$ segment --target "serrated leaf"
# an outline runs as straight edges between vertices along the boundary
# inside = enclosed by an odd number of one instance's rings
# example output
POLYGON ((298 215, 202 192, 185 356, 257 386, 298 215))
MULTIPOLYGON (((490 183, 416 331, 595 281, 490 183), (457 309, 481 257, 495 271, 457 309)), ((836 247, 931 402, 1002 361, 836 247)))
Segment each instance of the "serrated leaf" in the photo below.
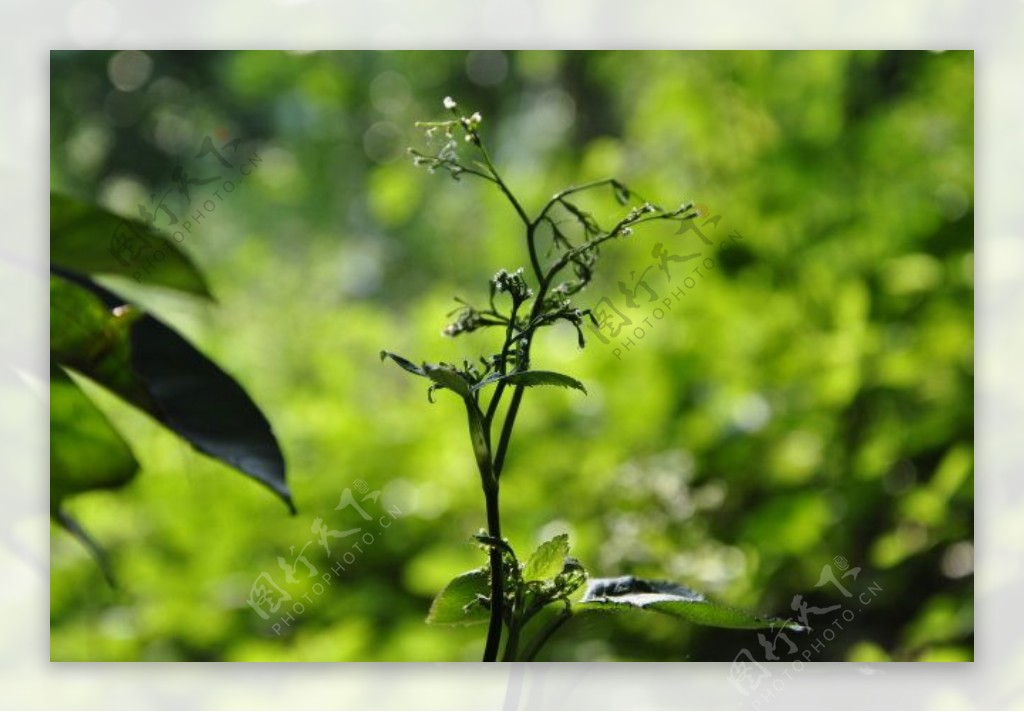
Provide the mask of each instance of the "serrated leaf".
POLYGON ((425 365, 424 369, 427 376, 436 384, 440 387, 451 390, 464 398, 472 399, 472 392, 470 383, 464 377, 454 370, 450 368, 442 366, 425 365))
POLYGON ((703 595, 684 586, 669 582, 639 579, 632 576, 614 578, 592 579, 581 601, 573 606, 574 611, 612 612, 635 609, 658 612, 705 626, 736 629, 778 628, 804 632, 806 628, 790 620, 773 617, 764 617, 709 601, 703 595))
POLYGON ((426 623, 438 625, 469 625, 488 622, 489 612, 478 597, 490 595, 489 574, 485 567, 460 574, 450 581, 435 598, 426 619, 426 623))
POLYGON ((520 385, 528 387, 539 386, 556 386, 575 389, 587 394, 586 388, 581 382, 567 375, 555 372, 533 370, 493 376, 476 385, 473 390, 478 390, 484 386, 503 381, 512 385, 520 385))
POLYGON ((527 581, 544 581, 552 579, 562 572, 565 565, 565 560, 569 553, 568 534, 560 534, 543 543, 531 554, 523 571, 523 579, 527 581))
POLYGON ((212 299, 212 295, 201 272, 171 238, 137 220, 122 217, 96 205, 50 192, 50 260, 53 265, 83 274, 117 275, 135 279, 140 283, 168 287, 212 299))
POLYGON ((222 461, 270 488, 294 511, 286 481, 284 458, 267 419, 238 383, 173 330, 160 321, 125 305, 125 299, 77 274, 62 271, 51 277, 51 357, 57 362, 84 375, 151 416, 190 443, 196 449, 222 461))

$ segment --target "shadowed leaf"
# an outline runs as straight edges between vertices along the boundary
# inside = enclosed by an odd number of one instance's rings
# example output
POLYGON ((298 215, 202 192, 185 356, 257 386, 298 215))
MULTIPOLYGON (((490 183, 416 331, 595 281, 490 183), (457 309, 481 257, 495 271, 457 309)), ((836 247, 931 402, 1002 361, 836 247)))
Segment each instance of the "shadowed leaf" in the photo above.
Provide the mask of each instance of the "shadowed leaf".
POLYGON ((52 356, 58 363, 78 371, 144 411, 192 444, 196 449, 222 461, 269 487, 295 512, 285 480, 285 463, 269 422, 238 383, 173 330, 155 318, 125 306, 124 299, 79 275, 62 271, 51 277, 51 322, 52 356))
POLYGON ((176 289, 211 299, 212 295, 202 275, 188 256, 169 238, 138 220, 124 218, 95 205, 50 192, 50 260, 53 265, 79 273, 117 275, 135 279, 141 283, 176 289))
POLYGON ((721 628, 744 629, 777 628, 804 631, 805 627, 787 619, 759 616, 737 609, 708 601, 703 595, 679 584, 669 582, 638 579, 632 576, 614 578, 592 579, 581 601, 573 606, 573 611, 584 612, 588 611, 613 612, 634 609, 654 611, 702 625, 721 628))

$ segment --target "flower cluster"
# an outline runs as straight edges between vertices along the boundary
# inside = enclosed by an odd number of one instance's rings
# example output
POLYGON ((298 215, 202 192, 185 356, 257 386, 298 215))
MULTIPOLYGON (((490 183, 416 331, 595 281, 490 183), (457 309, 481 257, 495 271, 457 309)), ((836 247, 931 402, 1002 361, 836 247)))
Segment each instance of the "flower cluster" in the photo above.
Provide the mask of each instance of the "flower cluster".
POLYGON ((511 274, 504 269, 499 270, 494 276, 491 281, 491 290, 492 296, 495 294, 508 293, 512 299, 514 303, 518 304, 527 300, 533 296, 533 292, 528 286, 524 277, 524 270, 521 267, 511 274))

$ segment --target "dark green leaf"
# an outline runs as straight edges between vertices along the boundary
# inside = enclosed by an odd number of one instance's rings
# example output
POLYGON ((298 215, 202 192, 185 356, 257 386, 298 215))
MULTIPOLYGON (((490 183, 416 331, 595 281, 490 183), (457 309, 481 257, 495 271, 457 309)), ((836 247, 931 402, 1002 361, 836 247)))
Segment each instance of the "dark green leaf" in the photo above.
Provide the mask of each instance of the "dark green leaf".
POLYGON ((468 398, 472 399, 472 392, 470 383, 462 376, 454 370, 443 366, 435 366, 427 365, 425 368, 426 375, 436 384, 440 387, 451 390, 464 398, 468 398))
POLYGON ((448 625, 467 625, 488 622, 489 612, 478 597, 489 595, 489 574, 485 567, 461 574, 450 581, 434 600, 426 620, 429 624, 448 625))
POLYGON ((473 388, 477 390, 487 385, 501 381, 514 385, 521 385, 529 387, 536 386, 556 386, 575 389, 587 393, 586 389, 581 382, 564 374, 548 371, 525 371, 502 375, 497 375, 486 379, 473 388))
POLYGON ((81 276, 65 272, 51 278, 51 322, 52 356, 56 361, 87 376, 150 415, 188 441, 195 448, 234 467, 272 489, 294 511, 285 477, 285 462, 268 421, 238 383, 165 324, 152 317, 124 307, 124 299, 81 276))
POLYGON ((708 601, 703 595, 683 586, 669 582, 644 580, 629 576, 616 578, 593 579, 589 582, 585 595, 573 608, 580 612, 592 611, 611 612, 634 609, 654 611, 702 625, 723 628, 746 629, 770 628, 775 627, 802 632, 806 628, 788 619, 759 616, 737 609, 708 601))
POLYGON ((550 540, 543 543, 531 554, 523 571, 523 579, 527 581, 543 581, 551 579, 562 573, 569 551, 568 534, 559 534, 550 540))
POLYGON ((388 358, 392 359, 392 360, 405 370, 413 374, 426 377, 427 375, 426 371, 421 367, 402 357, 382 349, 380 353, 381 360, 388 358))
POLYGON ((84 274, 105 274, 129 277, 143 283, 173 288, 209 298, 213 298, 202 275, 187 255, 179 249, 174 240, 137 220, 123 218, 100 207, 65 196, 50 193, 50 260, 53 265, 84 274))

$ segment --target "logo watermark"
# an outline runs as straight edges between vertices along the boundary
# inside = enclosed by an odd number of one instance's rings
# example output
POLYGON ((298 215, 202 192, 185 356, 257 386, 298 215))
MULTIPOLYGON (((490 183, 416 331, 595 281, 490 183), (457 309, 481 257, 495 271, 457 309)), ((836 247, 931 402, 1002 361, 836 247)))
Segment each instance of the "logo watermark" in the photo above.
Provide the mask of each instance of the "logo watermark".
MULTIPOLYGON (((215 159, 219 168, 209 168, 203 177, 192 176, 180 163, 173 168, 169 177, 173 185, 161 194, 151 193, 150 204, 138 204, 139 219, 146 227, 167 232, 175 243, 183 243, 225 200, 263 161, 256 151, 243 149, 243 140, 238 138, 230 139, 218 146, 211 135, 203 138, 194 159, 215 159), (177 200, 169 200, 172 193, 177 193, 177 200)), ((135 229, 131 221, 121 220, 111 235, 108 251, 125 268, 133 269, 133 278, 138 282, 166 258, 166 251, 135 229)))
MULTIPOLYGON (((593 321, 589 328, 605 346, 618 341, 613 353, 620 361, 624 351, 628 352, 653 329, 682 298, 688 295, 717 264, 715 258, 701 251, 681 255, 672 253, 660 241, 653 246, 651 254, 654 262, 637 275, 635 271, 630 273, 631 285, 621 279, 617 284, 628 314, 617 306, 609 297, 602 297, 591 310, 593 321), (664 296, 651 286, 648 276, 652 269, 664 273, 666 282, 672 283, 673 275, 685 274, 668 296, 664 296), (686 263, 699 260, 688 272, 675 268, 674 263, 686 263), (638 302, 638 295, 647 298, 643 303, 638 302)), ((702 229, 710 226, 716 231, 722 215, 708 217, 698 226, 695 220, 684 221, 676 235, 694 232, 704 246, 711 247, 717 243, 702 229)), ((745 237, 734 229, 727 237, 718 241, 719 250, 726 252, 745 237)), ((698 215, 705 216, 709 214, 707 206, 697 205, 698 215)))
POLYGON ((357 528, 333 529, 319 517, 313 519, 309 531, 313 536, 296 551, 295 545, 289 548, 288 556, 278 556, 277 561, 284 584, 280 584, 269 571, 262 571, 253 582, 246 602, 261 619, 272 622, 270 626, 275 635, 280 635, 292 626, 310 605, 314 604, 379 538, 404 513, 396 506, 383 507, 379 502, 380 490, 369 491, 369 486, 361 479, 355 481, 351 488, 344 489, 334 510, 339 511, 351 508, 361 519, 357 528), (323 549, 329 565, 316 566, 305 553, 310 547, 323 549), (294 589, 300 585, 307 590, 299 596, 294 589))
POLYGON ((823 565, 815 589, 831 585, 843 596, 843 603, 822 607, 810 605, 801 594, 795 595, 790 604, 795 616, 791 619, 807 629, 809 635, 798 638, 800 646, 781 628, 771 636, 760 633, 756 635, 761 652, 756 655, 748 648, 742 649, 732 662, 728 680, 743 696, 752 698, 753 708, 758 709, 781 694, 795 674, 802 673, 806 664, 815 660, 847 625, 855 621, 858 615, 873 604, 884 588, 875 581, 867 581, 861 576, 861 567, 852 567, 844 556, 835 556, 830 564, 823 565), (774 666, 770 671, 761 662, 789 662, 784 666, 774 666))

